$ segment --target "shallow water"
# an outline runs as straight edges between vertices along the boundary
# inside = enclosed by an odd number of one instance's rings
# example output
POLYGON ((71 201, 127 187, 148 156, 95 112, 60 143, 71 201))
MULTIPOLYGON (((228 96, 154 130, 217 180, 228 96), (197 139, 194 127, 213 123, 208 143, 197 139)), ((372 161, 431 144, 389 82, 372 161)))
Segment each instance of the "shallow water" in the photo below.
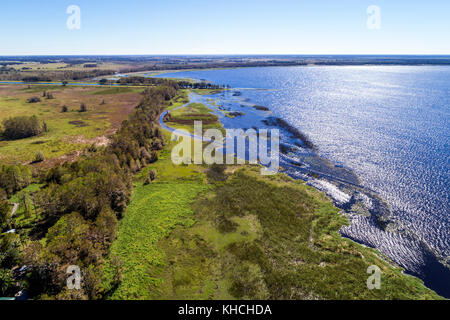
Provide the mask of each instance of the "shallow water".
POLYGON ((282 141, 290 151, 283 156, 282 162, 292 176, 306 179, 313 185, 331 195, 337 204, 348 212, 352 222, 350 227, 341 229, 344 235, 357 241, 377 248, 411 273, 420 277, 440 294, 450 297, 450 270, 438 262, 450 258, 449 162, 450 152, 450 67, 432 66, 382 66, 328 67, 281 67, 196 71, 170 73, 170 77, 205 79, 217 84, 229 84, 237 94, 228 93, 204 98, 206 102, 216 98, 215 106, 220 105, 223 109, 245 112, 244 116, 233 119, 222 117, 225 127, 246 128, 267 126, 263 121, 269 117, 280 117, 306 134, 317 147, 318 158, 306 149, 297 147, 289 133, 282 134, 282 141), (380 210, 394 222, 381 228, 375 216, 380 210), (353 205, 357 202, 364 203, 370 214, 356 214, 353 205), (256 110, 251 107, 256 104, 270 107, 271 113, 256 110), (313 178, 306 174, 308 169, 318 173, 320 177, 313 178), (302 167, 289 165, 294 162, 302 163, 302 167))

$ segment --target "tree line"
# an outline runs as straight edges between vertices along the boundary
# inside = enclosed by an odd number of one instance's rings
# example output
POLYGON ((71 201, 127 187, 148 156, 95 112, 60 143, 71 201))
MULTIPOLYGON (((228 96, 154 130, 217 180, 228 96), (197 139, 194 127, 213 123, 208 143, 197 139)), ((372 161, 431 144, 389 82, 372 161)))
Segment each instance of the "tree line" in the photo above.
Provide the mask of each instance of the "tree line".
POLYGON ((99 80, 99 84, 105 85, 110 84, 131 85, 154 86, 164 86, 168 84, 178 89, 217 89, 230 88, 230 85, 217 85, 206 81, 196 82, 182 80, 178 81, 161 78, 143 77, 134 76, 132 77, 122 77, 117 80, 113 80, 103 79, 99 80))
POLYGON ((203 81, 199 82, 179 81, 178 80, 178 85, 183 89, 221 89, 230 88, 230 86, 228 85, 217 85, 209 82, 203 81))

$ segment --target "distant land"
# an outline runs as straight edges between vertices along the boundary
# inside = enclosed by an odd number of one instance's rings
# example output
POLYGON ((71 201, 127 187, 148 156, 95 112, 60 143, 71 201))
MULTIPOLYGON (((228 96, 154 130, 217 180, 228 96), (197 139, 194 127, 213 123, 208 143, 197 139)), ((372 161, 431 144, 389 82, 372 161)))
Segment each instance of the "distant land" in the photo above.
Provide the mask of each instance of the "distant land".
POLYGON ((87 80, 121 73, 126 73, 199 69, 255 67, 282 66, 350 66, 373 65, 450 65, 450 55, 105 55, 58 56, 0 56, 0 81, 22 81, 31 82, 87 80))

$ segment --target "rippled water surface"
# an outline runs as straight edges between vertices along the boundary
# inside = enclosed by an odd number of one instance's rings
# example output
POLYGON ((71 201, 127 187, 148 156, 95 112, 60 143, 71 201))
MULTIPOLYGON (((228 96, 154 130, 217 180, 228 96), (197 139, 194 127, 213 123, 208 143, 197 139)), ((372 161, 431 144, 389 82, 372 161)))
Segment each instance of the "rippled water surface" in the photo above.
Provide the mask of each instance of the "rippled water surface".
MULTIPOLYGON (((343 234, 362 243, 378 248, 413 274, 420 276, 431 287, 446 296, 450 296, 450 270, 438 261, 449 261, 450 253, 449 163, 450 155, 450 67, 430 66, 376 66, 370 67, 281 67, 199 71, 170 73, 170 77, 187 77, 197 79, 205 79, 217 84, 228 84, 241 93, 238 97, 223 97, 222 103, 232 105, 252 103, 269 107, 273 116, 282 118, 306 134, 318 148, 318 154, 338 166, 348 168, 357 174, 363 186, 378 193, 392 207, 392 220, 398 223, 395 232, 385 231, 377 226, 371 217, 360 215, 350 215, 353 225, 342 230, 343 234)), ((343 190, 333 191, 323 180, 311 182, 336 197, 348 201, 343 190)), ((258 127, 260 120, 257 113, 247 115, 246 122, 258 127)), ((366 199, 366 205, 371 206, 371 199, 366 199)))

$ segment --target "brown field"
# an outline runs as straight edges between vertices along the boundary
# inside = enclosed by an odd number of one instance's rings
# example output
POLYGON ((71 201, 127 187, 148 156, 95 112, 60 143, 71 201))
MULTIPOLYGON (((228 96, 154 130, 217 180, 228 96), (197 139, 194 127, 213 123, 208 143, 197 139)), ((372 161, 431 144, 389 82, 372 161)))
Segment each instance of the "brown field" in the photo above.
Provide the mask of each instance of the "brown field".
POLYGON ((36 115, 40 121, 46 121, 49 131, 38 136, 29 138, 11 141, 0 141, 0 163, 30 163, 39 151, 44 152, 46 160, 43 165, 50 166, 57 162, 70 160, 78 156, 88 146, 95 144, 99 146, 106 145, 109 141, 108 137, 113 134, 134 108, 139 101, 141 88, 78 87, 69 86, 65 87, 57 86, 0 85, 0 124, 7 118, 17 116, 29 116, 36 115), (27 99, 34 96, 39 97, 42 101, 38 103, 27 103, 27 99), (43 91, 51 92, 55 99, 46 99, 43 95, 43 91), (87 105, 87 112, 79 112, 81 102, 87 105), (64 114, 61 110, 64 105, 69 109, 64 114))

